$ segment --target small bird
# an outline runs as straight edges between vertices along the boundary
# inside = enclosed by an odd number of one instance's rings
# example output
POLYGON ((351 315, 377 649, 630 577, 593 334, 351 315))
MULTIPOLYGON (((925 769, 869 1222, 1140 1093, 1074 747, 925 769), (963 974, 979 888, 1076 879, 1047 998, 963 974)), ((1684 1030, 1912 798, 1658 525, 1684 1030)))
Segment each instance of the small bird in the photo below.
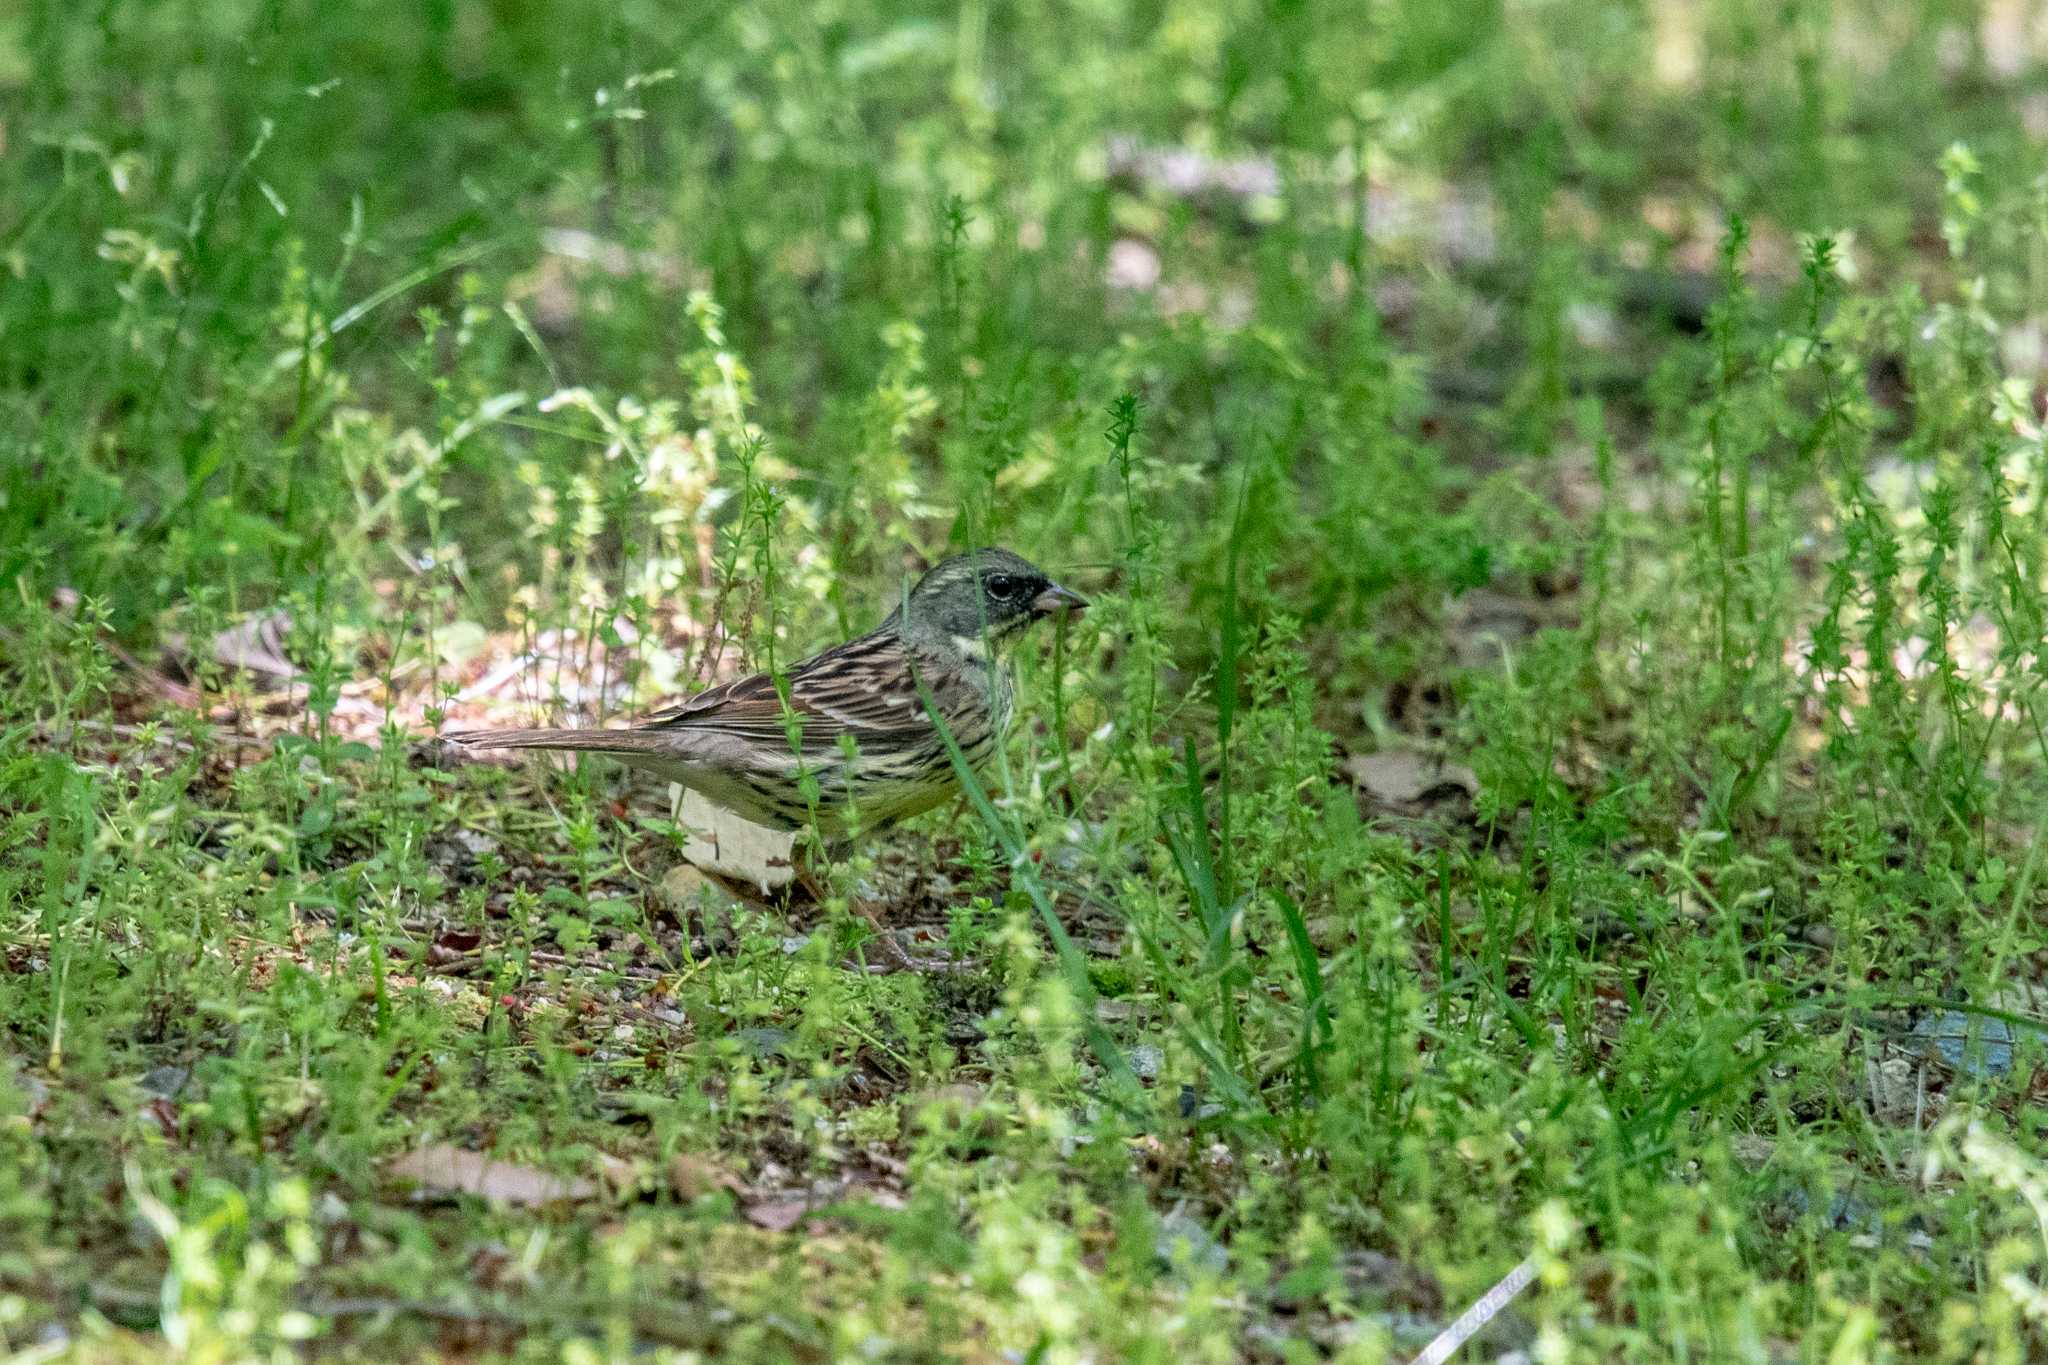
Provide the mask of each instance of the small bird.
POLYGON ((1015 553, 991 547, 946 559, 925 573, 878 628, 786 669, 787 709, 772 674, 760 673, 714 687, 626 728, 489 730, 448 736, 468 749, 529 748, 602 752, 682 786, 752 822, 782 831, 801 829, 814 815, 799 783, 806 773, 816 781, 815 818, 827 840, 843 836, 857 811, 859 827, 869 831, 936 806, 959 788, 934 712, 971 767, 978 769, 1000 746, 1012 716, 1014 687, 1002 653, 1030 624, 1058 613, 1085 609, 1085 600, 1015 553), (788 722, 792 713, 801 733, 793 745, 788 722))

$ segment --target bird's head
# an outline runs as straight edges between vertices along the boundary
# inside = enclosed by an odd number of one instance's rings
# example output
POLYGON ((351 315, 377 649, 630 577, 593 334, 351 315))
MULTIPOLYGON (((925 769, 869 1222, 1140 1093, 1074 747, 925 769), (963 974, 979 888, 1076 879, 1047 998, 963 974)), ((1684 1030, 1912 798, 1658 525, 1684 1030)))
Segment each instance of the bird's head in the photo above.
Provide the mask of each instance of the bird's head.
POLYGON ((901 609, 906 611, 905 635, 928 643, 945 643, 972 657, 985 657, 987 646, 1007 643, 1033 622, 1062 611, 1084 609, 1088 603, 1077 594, 1053 581, 1044 571, 1011 551, 991 547, 948 558, 927 571, 911 588, 901 609))

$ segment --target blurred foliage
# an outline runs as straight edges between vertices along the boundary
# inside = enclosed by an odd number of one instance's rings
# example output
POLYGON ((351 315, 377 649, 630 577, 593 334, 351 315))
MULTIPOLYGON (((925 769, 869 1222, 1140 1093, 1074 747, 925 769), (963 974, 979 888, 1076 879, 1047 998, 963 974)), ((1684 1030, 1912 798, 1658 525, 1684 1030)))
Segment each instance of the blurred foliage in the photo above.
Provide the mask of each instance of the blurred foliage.
POLYGON ((0 1222, 0 1345, 101 1359, 365 1356, 1156 1359, 1401 1359, 1528 1254, 1541 1273, 1497 1341, 1552 1359, 2016 1360, 2039 1357, 2043 859, 2048 203, 2041 23, 2026 4, 1572 0, 432 1, 375 10, 303 0, 26 0, 0 13, 0 1222), (873 623, 918 558, 995 541, 1042 560, 1098 600, 1074 630, 1022 659, 1027 711, 990 791, 854 853, 809 925, 659 890, 682 831, 614 773, 443 771, 422 744, 484 671, 530 652, 520 703, 587 714, 685 692, 743 661, 783 661, 873 623), (403 1201, 378 1172, 430 1142, 491 1151, 624 1191, 568 1210, 403 1201), (984 967, 957 980, 878 980, 842 969, 869 886, 896 887, 984 967), (262 691, 210 642, 267 621, 297 690, 262 691), (2008 1027, 2001 1063, 1929 1046, 1920 1023, 1966 1016, 2008 1027))

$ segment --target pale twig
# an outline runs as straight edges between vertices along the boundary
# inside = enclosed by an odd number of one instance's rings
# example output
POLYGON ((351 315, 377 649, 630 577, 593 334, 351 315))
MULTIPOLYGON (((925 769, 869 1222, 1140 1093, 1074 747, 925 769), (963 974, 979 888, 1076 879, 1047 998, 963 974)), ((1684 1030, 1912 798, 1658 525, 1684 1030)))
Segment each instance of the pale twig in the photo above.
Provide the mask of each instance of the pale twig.
POLYGON ((1444 1365, 1451 1357, 1533 1282, 1538 1272, 1534 1256, 1524 1259, 1436 1337, 1412 1360, 1411 1365, 1444 1365))

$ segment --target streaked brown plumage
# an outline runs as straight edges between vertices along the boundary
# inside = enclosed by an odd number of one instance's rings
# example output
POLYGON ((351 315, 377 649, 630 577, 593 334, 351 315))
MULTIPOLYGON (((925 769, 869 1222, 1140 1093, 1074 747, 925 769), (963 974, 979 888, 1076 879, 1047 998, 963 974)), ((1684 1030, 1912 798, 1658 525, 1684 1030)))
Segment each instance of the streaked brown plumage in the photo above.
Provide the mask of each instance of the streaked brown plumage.
POLYGON ((784 830, 800 828, 811 814, 798 780, 806 769, 816 780, 818 825, 829 837, 844 832, 857 808, 861 827, 872 829, 937 805, 958 789, 945 745, 919 693, 919 681, 971 766, 980 767, 1000 746, 1012 714, 1013 688, 1000 651, 1032 622, 1062 610, 1086 607, 1082 599, 1009 550, 990 548, 948 559, 927 572, 877 629, 787 669, 788 704, 801 724, 800 743, 791 745, 784 706, 770 674, 757 674, 715 687, 629 727, 613 729, 513 729, 456 734, 449 738, 470 748, 535 748, 600 752, 660 775, 756 823, 784 830))

